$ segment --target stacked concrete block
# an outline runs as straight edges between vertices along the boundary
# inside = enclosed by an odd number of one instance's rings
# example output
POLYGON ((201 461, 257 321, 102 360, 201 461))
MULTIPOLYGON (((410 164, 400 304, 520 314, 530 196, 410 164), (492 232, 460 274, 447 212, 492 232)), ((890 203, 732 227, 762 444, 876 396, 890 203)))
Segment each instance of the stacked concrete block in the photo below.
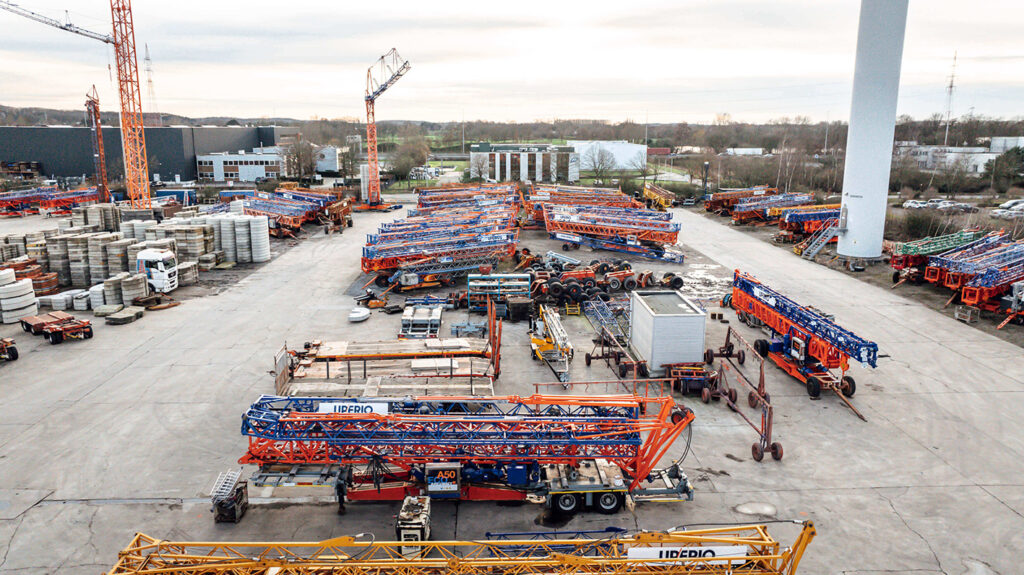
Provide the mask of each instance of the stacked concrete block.
POLYGON ((90 278, 90 285, 100 282, 109 276, 108 269, 108 259, 107 246, 111 243, 120 239, 120 233, 101 233, 90 237, 87 244, 88 245, 90 278))
POLYGON ((124 304, 122 288, 122 282, 131 275, 127 273, 120 273, 103 281, 103 297, 106 305, 117 304, 124 304))
MULTIPOLYGON (((134 244, 136 240, 129 238, 112 241, 106 246, 107 254, 107 273, 109 277, 121 272, 135 272, 134 265, 130 265, 128 258, 128 247, 134 244)), ((135 264, 133 260, 130 264, 135 264)))
POLYGON ((89 239, 94 234, 82 234, 68 237, 67 242, 67 252, 69 260, 70 285, 76 287, 85 287, 91 285, 88 255, 88 245, 89 239))
POLYGON ((120 283, 121 295, 124 304, 129 305, 133 303, 135 299, 144 297, 149 294, 147 278, 145 274, 135 274, 123 279, 120 283))

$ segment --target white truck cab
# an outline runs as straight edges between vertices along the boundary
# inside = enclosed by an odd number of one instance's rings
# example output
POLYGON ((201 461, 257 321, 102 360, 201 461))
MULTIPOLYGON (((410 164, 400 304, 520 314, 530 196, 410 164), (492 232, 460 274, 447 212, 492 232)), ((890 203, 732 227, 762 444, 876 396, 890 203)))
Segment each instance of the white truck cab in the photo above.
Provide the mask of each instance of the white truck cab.
POLYGON ((178 276, 177 263, 174 253, 165 249, 144 249, 138 253, 136 263, 136 273, 143 273, 147 276, 150 290, 154 292, 169 293, 178 287, 178 276))

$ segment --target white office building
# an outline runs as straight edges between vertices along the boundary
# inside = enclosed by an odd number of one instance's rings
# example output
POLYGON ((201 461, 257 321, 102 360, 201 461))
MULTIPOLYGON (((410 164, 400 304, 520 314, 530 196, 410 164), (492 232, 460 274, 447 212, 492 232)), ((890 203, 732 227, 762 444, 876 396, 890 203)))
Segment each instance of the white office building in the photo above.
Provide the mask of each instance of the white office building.
POLYGON ((289 176, 281 148, 275 147, 254 148, 250 153, 242 150, 235 153, 225 152, 197 155, 197 173, 200 181, 214 181, 218 182, 227 181, 252 182, 260 178, 276 178, 289 176))

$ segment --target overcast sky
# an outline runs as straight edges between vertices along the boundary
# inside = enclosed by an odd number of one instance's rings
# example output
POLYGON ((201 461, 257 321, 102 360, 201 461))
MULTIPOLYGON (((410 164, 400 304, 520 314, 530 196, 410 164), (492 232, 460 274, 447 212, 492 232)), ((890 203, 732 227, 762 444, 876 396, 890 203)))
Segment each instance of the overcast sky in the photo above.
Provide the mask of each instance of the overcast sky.
MULTIPOLYGON (((760 121, 802 114, 816 120, 847 120, 860 0, 747 0, 629 1, 405 2, 214 0, 136 0, 133 5, 141 75, 144 42, 148 44, 153 58, 156 101, 160 111, 192 116, 362 117, 366 68, 393 46, 413 65, 411 71, 383 96, 377 107, 377 119, 532 121, 556 118, 592 118, 660 122, 705 122, 724 112, 737 120, 760 121)), ((955 50, 958 57, 954 115, 1020 116, 1024 99, 1024 4, 1017 0, 911 0, 903 60, 899 113, 922 117, 945 110, 945 91, 955 50)), ((96 83, 104 110, 117 110, 112 50, 105 45, 0 11, 0 104, 75 109, 82 106, 85 92, 96 83)), ((75 25, 106 33, 111 29, 108 0, 15 0, 24 8, 62 19, 67 8, 75 25)))

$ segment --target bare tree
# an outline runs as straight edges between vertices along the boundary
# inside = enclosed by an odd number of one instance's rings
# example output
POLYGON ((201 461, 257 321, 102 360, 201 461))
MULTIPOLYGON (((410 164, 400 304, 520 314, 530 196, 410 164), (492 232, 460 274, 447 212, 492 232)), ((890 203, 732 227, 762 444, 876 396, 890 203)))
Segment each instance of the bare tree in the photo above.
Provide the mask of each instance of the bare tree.
POLYGON ((645 184, 646 182, 646 178, 651 172, 651 168, 648 164, 646 154, 642 152, 638 152, 634 158, 630 162, 629 166, 640 174, 645 184))
POLYGON ((660 164, 656 159, 649 164, 650 173, 653 178, 654 182, 657 184, 658 176, 665 172, 665 168, 663 164, 660 164))
POLYGON ((315 172, 315 156, 312 144, 308 141, 303 139, 298 139, 282 147, 283 157, 288 175, 299 178, 311 175, 315 172))
POLYGON ((481 153, 473 155, 470 164, 470 177, 485 179, 489 178, 490 170, 490 162, 488 154, 481 153))
POLYGON ((616 167, 615 158, 612 153, 599 144, 595 144, 590 147, 584 155, 582 159, 582 164, 584 169, 591 171, 595 179, 603 180, 608 173, 616 167))

